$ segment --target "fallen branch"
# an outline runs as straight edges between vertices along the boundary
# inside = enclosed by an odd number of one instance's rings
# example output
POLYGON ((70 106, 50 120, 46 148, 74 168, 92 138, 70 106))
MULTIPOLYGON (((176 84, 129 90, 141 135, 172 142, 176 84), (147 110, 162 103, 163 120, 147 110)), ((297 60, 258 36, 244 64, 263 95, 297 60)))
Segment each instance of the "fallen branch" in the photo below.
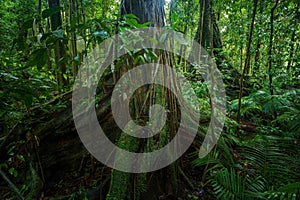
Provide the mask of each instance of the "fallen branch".
POLYGON ((8 184, 11 189, 17 194, 18 198, 23 200, 25 199, 21 194, 19 190, 11 180, 10 182, 10 180, 1 169, 0 172, 0 173, 3 178, 8 184))

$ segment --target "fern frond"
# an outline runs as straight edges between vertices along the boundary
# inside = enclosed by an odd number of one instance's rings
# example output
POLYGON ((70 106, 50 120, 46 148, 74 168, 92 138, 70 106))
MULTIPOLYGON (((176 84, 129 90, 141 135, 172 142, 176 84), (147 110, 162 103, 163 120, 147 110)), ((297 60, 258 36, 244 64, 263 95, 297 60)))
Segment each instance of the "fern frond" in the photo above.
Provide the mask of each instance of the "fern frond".
POLYGON ((268 199, 276 199, 295 200, 300 198, 300 182, 294 182, 296 183, 292 183, 285 186, 280 187, 279 189, 275 191, 273 190, 264 192, 264 196, 268 199))
POLYGON ((211 180, 211 183, 213 187, 214 192, 218 199, 233 199, 231 200, 240 199, 245 199, 245 184, 242 179, 239 173, 235 172, 234 168, 230 168, 230 172, 227 168, 223 168, 214 175, 215 178, 211 180))
MULTIPOLYGON (((297 181, 300 177, 299 172, 300 168, 299 163, 296 158, 291 155, 293 155, 289 151, 293 150, 297 151, 294 143, 292 138, 288 138, 265 136, 255 136, 252 140, 245 142, 245 144, 238 149, 238 150, 244 161, 254 168, 256 172, 263 176, 268 182, 270 186, 277 187, 286 184, 297 181)), ((294 154, 297 155, 297 153, 294 154)))
POLYGON ((272 113, 276 111, 283 111, 290 107, 291 106, 291 102, 286 98, 283 97, 285 96, 279 95, 273 95, 272 98, 268 99, 264 103, 262 107, 262 111, 265 113, 272 113))

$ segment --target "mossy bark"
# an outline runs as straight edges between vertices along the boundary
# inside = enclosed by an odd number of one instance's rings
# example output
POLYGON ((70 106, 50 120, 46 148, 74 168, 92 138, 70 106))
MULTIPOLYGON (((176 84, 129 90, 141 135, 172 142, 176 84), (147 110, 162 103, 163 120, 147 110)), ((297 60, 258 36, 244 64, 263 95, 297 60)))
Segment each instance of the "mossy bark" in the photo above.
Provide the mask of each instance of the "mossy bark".
MULTIPOLYGON (((111 184, 109 192, 106 198, 109 200, 116 199, 120 200, 125 199, 133 199, 137 200, 141 199, 142 193, 147 190, 148 174, 132 174, 124 173, 113 169, 111 177, 111 184)), ((160 0, 151 0, 147 1, 135 0, 123 0, 121 4, 121 15, 130 14, 137 15, 139 23, 152 22, 152 26, 160 27, 165 25, 164 1, 160 0)), ((153 101, 152 95, 155 93, 152 87, 146 88, 139 88, 133 97, 133 103, 130 108, 132 116, 134 116, 136 122, 145 125, 144 122, 148 120, 143 116, 149 114, 147 108, 152 105, 158 103, 157 100, 153 101), (149 96, 144 95, 149 92, 151 92, 149 96)), ((135 152, 148 152, 152 151, 155 142, 153 138, 150 138, 146 140, 142 140, 126 135, 126 133, 122 133, 117 143, 117 145, 125 150, 135 152)), ((160 139, 156 145, 163 146, 167 143, 166 130, 165 128, 160 134, 160 139)), ((122 158, 125 166, 132 162, 126 160, 126 158, 122 158)), ((126 63, 131 63, 130 67, 132 68, 135 66, 129 58, 126 63)), ((162 92, 159 96, 156 93, 156 99, 163 98, 162 92)), ((144 64, 143 62, 138 64, 144 64)), ((120 72, 121 74, 125 72, 120 72)))
MULTIPOLYGON (((111 183, 110 190, 106 198, 108 200, 121 200, 125 199, 128 194, 128 190, 130 185, 130 180, 131 176, 130 173, 127 173, 116 170, 112 170, 111 179, 111 183)), ((138 139, 128 135, 126 133, 122 133, 116 145, 123 149, 128 151, 133 152, 137 151, 139 146, 139 141, 138 139)), ((131 167, 132 162, 127 158, 122 156, 123 155, 116 155, 115 158, 119 162, 121 162, 124 166, 131 167)))

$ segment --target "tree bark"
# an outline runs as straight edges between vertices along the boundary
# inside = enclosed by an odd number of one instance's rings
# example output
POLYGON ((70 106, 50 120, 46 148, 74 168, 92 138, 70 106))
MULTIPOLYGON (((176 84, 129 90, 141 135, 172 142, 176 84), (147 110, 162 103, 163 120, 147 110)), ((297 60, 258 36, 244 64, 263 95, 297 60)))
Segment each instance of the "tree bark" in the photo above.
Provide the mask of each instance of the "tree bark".
POLYGON ((122 0, 121 7, 121 15, 129 14, 133 14, 137 16, 138 18, 138 22, 140 23, 153 22, 152 26, 157 27, 161 27, 165 25, 165 16, 164 5, 164 1, 160 0, 154 1, 156 0, 146 0, 148 1, 140 0, 122 0))
MULTIPOLYGON (((294 55, 295 45, 296 29, 294 29, 291 36, 290 47, 289 57, 287 67, 287 72, 289 72, 291 67, 293 63, 294 57, 293 59, 294 55)), ((295 16, 293 20, 294 20, 294 24, 293 22, 292 25, 293 27, 297 26, 297 19, 298 21, 297 17, 300 16, 299 13, 300 4, 299 1, 296 7, 296 11, 295 16)))
MULTIPOLYGON (((74 79, 76 78, 78 71, 78 67, 77 62, 73 62, 75 61, 75 57, 79 56, 77 50, 77 42, 76 33, 74 32, 75 33, 71 33, 71 43, 72 55, 73 71, 73 75, 74 79)), ((77 1, 73 0, 70 0, 70 20, 71 24, 74 23, 75 23, 76 19, 78 16, 78 11, 77 1)))
MULTIPOLYGON (((56 69, 56 73, 58 84, 58 88, 63 87, 68 85, 68 81, 64 76, 64 75, 66 72, 66 65, 64 60, 66 56, 65 48, 64 45, 60 39, 57 40, 59 41, 57 41, 54 49, 56 69)), ((51 30, 54 31, 59 30, 57 29, 62 29, 62 22, 61 13, 59 12, 57 12, 50 17, 51 21, 51 30)), ((55 7, 60 6, 60 0, 48 0, 49 8, 53 8, 55 7)))
MULTIPOLYGON (((199 19, 198 24, 195 40, 203 46, 215 59, 216 64, 219 70, 223 73, 229 74, 222 79, 227 86, 226 91, 226 95, 232 99, 237 98, 239 93, 239 81, 238 77, 240 77, 240 73, 230 64, 223 51, 223 46, 220 31, 217 22, 213 6, 213 0, 200 0, 200 12, 201 14, 199 19), (231 77, 237 77, 236 79, 232 79, 231 77)), ((186 71, 192 72, 193 70, 192 66, 188 66, 186 71)), ((243 92, 248 93, 245 89, 243 92)))
POLYGON ((269 44, 268 59, 268 66, 269 82, 269 86, 270 94, 272 95, 274 94, 273 85, 273 77, 272 64, 273 60, 272 56, 273 50, 273 44, 274 26, 274 13, 278 5, 279 0, 276 0, 275 4, 272 8, 271 10, 270 21, 270 40, 269 44))
MULTIPOLYGON (((252 74, 255 75, 258 71, 260 68, 260 61, 261 63, 260 59, 261 55, 260 56, 261 52, 260 53, 261 49, 261 44, 262 46, 261 36, 258 36, 258 38, 256 46, 254 62, 253 70, 252 74)), ((260 17, 258 23, 260 24, 262 23, 263 11, 264 2, 262 1, 260 1, 260 17)))
MULTIPOLYGON (((120 172, 116 170, 112 171, 110 191, 107 196, 108 199, 124 199, 127 197, 134 199, 152 199, 157 198, 158 194, 169 193, 176 195, 177 189, 177 164, 175 163, 155 173, 141 174, 131 174, 120 172), (143 195, 141 191, 146 190, 145 185, 147 185, 151 176, 154 176, 154 179, 160 188, 153 193, 151 197, 143 195)), ((168 121, 162 131, 164 133, 159 133, 161 138, 166 137, 165 141, 161 139, 160 143, 167 142, 169 138, 173 138, 176 132, 178 124, 178 114, 175 96, 168 90, 162 89, 162 91, 157 93, 155 87, 143 87, 138 89, 133 96, 132 105, 130 108, 134 120, 142 123, 148 121, 144 116, 149 116, 149 107, 156 103, 161 104, 166 103, 166 108, 173 114, 168 114, 168 121)), ((121 15, 132 14, 137 16, 139 24, 140 23, 152 22, 152 26, 159 27, 163 26, 165 22, 164 1, 160 0, 150 0, 146 1, 140 0, 123 0, 121 4, 121 15)), ((122 148, 124 148, 131 151, 146 152, 149 150, 146 144, 151 144, 152 138, 141 141, 123 135, 118 139, 117 144, 121 144, 126 141, 127 146, 122 148)), ((173 65, 172 57, 165 53, 155 52, 158 56, 158 62, 171 66, 173 65)), ((142 62, 138 63, 134 63, 132 58, 122 60, 122 63, 126 63, 126 67, 130 66, 132 68, 141 64, 145 64, 142 62)), ((128 70, 124 67, 121 67, 120 76, 128 70)), ((153 191, 153 185, 148 190, 153 191)), ((166 144, 160 144, 164 146, 166 144)))
POLYGON ((258 0, 254 0, 254 5, 252 17, 252 21, 251 23, 249 36, 247 45, 246 56, 245 64, 240 78, 240 88, 238 104, 237 118, 237 122, 240 123, 241 115, 240 110, 241 112, 241 100, 243 95, 244 79, 245 73, 246 75, 249 71, 250 65, 250 52, 252 40, 254 26, 256 13, 257 9, 258 0))
POLYGON ((198 24, 198 26, 195 39, 197 41, 208 51, 211 46, 211 44, 210 46, 212 40, 211 36, 211 32, 212 28, 211 29, 212 23, 211 24, 212 18, 212 1, 210 0, 201 0, 199 1, 200 7, 200 18, 198 24))

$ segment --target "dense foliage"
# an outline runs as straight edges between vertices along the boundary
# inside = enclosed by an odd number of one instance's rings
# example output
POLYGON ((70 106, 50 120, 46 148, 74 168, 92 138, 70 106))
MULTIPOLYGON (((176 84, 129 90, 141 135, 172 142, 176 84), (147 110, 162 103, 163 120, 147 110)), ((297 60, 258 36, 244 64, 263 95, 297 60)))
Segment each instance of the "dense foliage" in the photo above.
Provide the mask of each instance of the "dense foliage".
MULTIPOLYGON (((226 124, 217 146, 203 159, 197 158, 198 148, 202 143, 201 139, 207 128, 207 123, 200 124, 199 136, 188 156, 189 165, 197 172, 189 177, 189 167, 182 166, 185 179, 190 179, 195 188, 201 188, 206 194, 190 191, 183 199, 200 199, 204 198, 233 199, 300 199, 300 39, 300 4, 298 0, 283 1, 279 0, 266 1, 260 0, 247 1, 215 0, 172 0, 165 2, 166 22, 164 27, 181 32, 192 38, 201 41, 197 35, 200 29, 205 36, 207 31, 201 9, 204 2, 209 3, 211 11, 208 27, 212 29, 218 26, 223 46, 213 49, 215 45, 205 47, 217 61, 221 57, 219 68, 223 75, 228 93, 226 124)), ((30 145, 39 143, 39 138, 28 134, 43 116, 53 116, 70 107, 69 99, 60 98, 72 90, 75 77, 87 54, 98 44, 116 33, 131 29, 151 26, 152 22, 138 23, 138 18, 132 14, 121 15, 120 6, 125 1, 101 0, 50 0, 46 1, 20 0, 14 1, 0 0, 0 103, 0 173, 3 180, 1 187, 9 186, 13 192, 11 196, 30 199, 35 185, 34 180, 28 181, 22 165, 31 166, 33 156, 26 150, 30 145), (8 140, 12 135, 16 135, 13 140, 8 140), (17 131, 23 132, 21 137, 17 131)), ((187 70, 185 61, 175 58, 177 68, 190 80, 201 103, 202 121, 207 122, 210 117, 210 101, 205 82, 193 71, 187 70)), ((132 63, 146 63, 157 59, 156 54, 135 57, 132 63)), ((82 186, 78 190, 68 194, 70 199, 86 198, 86 189, 82 186)), ((133 195, 135 199, 141 198, 139 194, 147 190, 144 182, 139 186, 127 186, 138 194, 133 195)), ((107 183, 101 177, 97 177, 93 186, 107 183)), ((146 178, 142 175, 136 177, 132 182, 146 178)), ((131 179, 113 171, 113 175, 131 179)), ((36 173, 44 173, 31 171, 31 177, 36 173)), ((120 193, 124 189, 120 183, 120 193)), ((44 175, 40 174, 42 180, 44 175)))

